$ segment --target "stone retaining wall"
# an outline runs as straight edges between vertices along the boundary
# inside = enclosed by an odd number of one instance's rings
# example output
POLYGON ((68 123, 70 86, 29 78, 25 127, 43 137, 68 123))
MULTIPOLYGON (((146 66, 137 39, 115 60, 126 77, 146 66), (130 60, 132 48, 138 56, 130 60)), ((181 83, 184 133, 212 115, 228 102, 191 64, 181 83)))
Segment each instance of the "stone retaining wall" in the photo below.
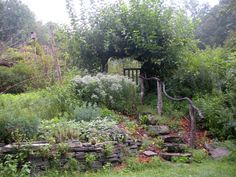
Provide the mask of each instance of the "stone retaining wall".
POLYGON ((0 147, 0 156, 2 157, 7 154, 12 154, 16 153, 20 151, 24 148, 30 151, 27 161, 31 161, 30 162, 35 172, 36 171, 40 171, 52 167, 56 160, 58 166, 62 168, 68 168, 69 162, 71 158, 75 159, 78 163, 78 170, 84 171, 88 169, 97 169, 101 168, 104 164, 110 163, 111 165, 115 165, 119 164, 123 161, 125 157, 131 154, 137 154, 139 149, 141 145, 141 141, 136 141, 129 139, 123 143, 113 142, 109 142, 93 144, 89 143, 82 143, 78 141, 72 141, 62 144, 66 147, 62 150, 67 150, 61 154, 60 150, 62 149, 59 144, 50 145, 49 143, 45 142, 35 142, 31 144, 24 144, 18 145, 14 144, 10 145, 7 145, 0 147), (92 157, 92 160, 89 160, 89 156, 92 157), (107 147, 111 147, 108 152, 107 147))

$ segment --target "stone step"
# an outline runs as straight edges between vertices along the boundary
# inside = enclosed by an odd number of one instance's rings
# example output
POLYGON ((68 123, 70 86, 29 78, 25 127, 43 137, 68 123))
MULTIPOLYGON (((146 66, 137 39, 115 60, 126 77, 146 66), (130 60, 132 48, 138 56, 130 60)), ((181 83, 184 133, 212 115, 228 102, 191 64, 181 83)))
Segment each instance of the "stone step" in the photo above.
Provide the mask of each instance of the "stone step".
POLYGON ((161 135, 168 135, 170 132, 170 128, 168 126, 164 125, 149 125, 148 127, 148 131, 147 131, 150 136, 155 137, 161 135))
POLYGON ((183 143, 182 139, 179 135, 171 134, 167 134, 169 135, 164 135, 158 136, 164 140, 164 143, 183 143))
POLYGON ((161 152, 160 155, 163 159, 170 161, 172 161, 170 160, 174 157, 190 157, 193 155, 190 153, 173 153, 165 152, 161 152))
POLYGON ((187 144, 172 143, 164 143, 164 146, 167 150, 167 152, 174 152, 183 153, 188 146, 187 144))

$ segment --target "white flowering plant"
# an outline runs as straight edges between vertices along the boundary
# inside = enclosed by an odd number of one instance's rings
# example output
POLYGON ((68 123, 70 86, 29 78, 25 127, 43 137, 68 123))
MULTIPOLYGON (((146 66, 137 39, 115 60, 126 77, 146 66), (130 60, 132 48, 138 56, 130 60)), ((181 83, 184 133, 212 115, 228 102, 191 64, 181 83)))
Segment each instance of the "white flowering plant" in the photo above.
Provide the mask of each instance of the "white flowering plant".
POLYGON ((86 102, 90 102, 94 104, 103 105, 109 108, 117 111, 129 113, 133 111, 137 102, 136 87, 135 83, 131 80, 124 76, 118 75, 110 75, 100 74, 100 73, 95 76, 93 76, 87 75, 83 77, 77 76, 72 80, 76 83, 76 90, 78 95, 80 99, 86 102))

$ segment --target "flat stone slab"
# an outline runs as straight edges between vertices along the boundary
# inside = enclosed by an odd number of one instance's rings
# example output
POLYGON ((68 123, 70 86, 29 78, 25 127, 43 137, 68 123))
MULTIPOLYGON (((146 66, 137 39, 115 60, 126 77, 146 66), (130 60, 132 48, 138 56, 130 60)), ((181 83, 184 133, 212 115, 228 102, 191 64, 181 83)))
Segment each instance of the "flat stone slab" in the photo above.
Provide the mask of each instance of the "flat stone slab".
POLYGON ((148 131, 149 135, 154 136, 162 135, 166 135, 170 133, 170 130, 168 126, 164 125, 156 126, 151 125, 149 126, 148 127, 148 131))
POLYGON ((154 156, 156 156, 158 154, 152 151, 144 151, 143 154, 149 157, 154 156))
POLYGON ((164 152, 160 153, 160 156, 164 159, 170 161, 172 157, 190 157, 193 155, 190 153, 175 153, 164 152))
POLYGON ((231 152, 227 149, 222 147, 218 147, 220 148, 217 148, 212 151, 210 151, 211 156, 215 159, 222 158, 229 155, 230 153, 231 152))
POLYGON ((205 145, 206 149, 210 152, 209 153, 213 159, 218 159, 228 156, 230 153, 231 152, 227 149, 223 147, 215 147, 214 145, 205 143, 205 145))

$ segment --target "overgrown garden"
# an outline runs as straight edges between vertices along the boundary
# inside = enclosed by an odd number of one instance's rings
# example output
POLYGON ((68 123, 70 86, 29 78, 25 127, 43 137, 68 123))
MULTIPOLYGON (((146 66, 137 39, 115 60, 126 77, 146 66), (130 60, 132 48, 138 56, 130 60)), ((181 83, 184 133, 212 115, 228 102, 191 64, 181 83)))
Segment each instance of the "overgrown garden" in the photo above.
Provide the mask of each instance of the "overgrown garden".
POLYGON ((91 2, 79 1, 80 9, 74 9, 73 0, 66 0, 66 7, 71 20, 71 26, 62 26, 52 23, 44 25, 36 22, 32 13, 20 0, 0 0, 0 148, 0 176, 127 176, 233 176, 236 172, 234 165, 236 157, 236 58, 235 18, 236 4, 231 0, 221 0, 219 4, 212 8, 198 5, 196 1, 190 1, 184 6, 176 6, 163 1, 149 0, 140 1, 136 0, 109 2, 102 0, 91 2), (163 115, 157 115, 157 86, 155 81, 144 81, 144 100, 140 96, 140 83, 122 74, 125 67, 133 68, 140 67, 140 76, 147 78, 157 77, 164 83, 167 93, 175 98, 188 97, 199 109, 204 117, 194 114, 196 124, 194 148, 189 146, 191 135, 191 123, 188 104, 184 102, 174 102, 163 96, 163 115), (212 14, 218 14, 218 23, 222 22, 214 34, 212 14), (37 32, 37 38, 26 36, 33 31, 37 32), (217 148, 227 157, 221 157, 221 153, 215 153, 217 148), (224 31, 227 25, 228 31, 224 31), (227 17, 226 21, 221 20, 227 17))

